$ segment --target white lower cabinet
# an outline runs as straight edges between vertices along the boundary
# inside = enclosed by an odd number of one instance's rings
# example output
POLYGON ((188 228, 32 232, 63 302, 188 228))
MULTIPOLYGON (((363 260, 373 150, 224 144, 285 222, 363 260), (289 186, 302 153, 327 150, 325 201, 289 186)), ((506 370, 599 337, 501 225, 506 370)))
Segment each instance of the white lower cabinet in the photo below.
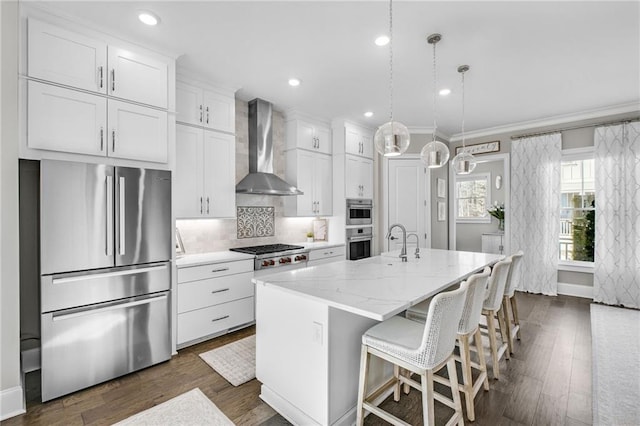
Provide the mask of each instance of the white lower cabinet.
POLYGON ((251 281, 253 274, 253 260, 242 260, 240 261, 178 267, 177 316, 177 347, 184 347, 207 339, 226 332, 250 325, 255 320, 254 285, 251 281))
POLYGON ((503 242, 504 234, 496 233, 484 233, 481 238, 482 246, 482 253, 504 254, 504 246, 503 242))
POLYGON ((235 136, 185 125, 177 125, 176 144, 176 160, 174 206, 177 218, 217 217, 235 217, 235 136))
POLYGON ((313 266, 330 263, 347 259, 346 258, 346 249, 344 245, 341 246, 310 250, 308 260, 307 266, 313 266))
POLYGON ((345 175, 346 175, 345 184, 345 192, 346 198, 354 198, 373 199, 373 160, 357 156, 346 154, 345 175))
POLYGON ((294 197, 285 197, 285 215, 290 216, 327 216, 332 215, 332 156, 300 149, 287 151, 287 161, 286 180, 305 193, 294 197))

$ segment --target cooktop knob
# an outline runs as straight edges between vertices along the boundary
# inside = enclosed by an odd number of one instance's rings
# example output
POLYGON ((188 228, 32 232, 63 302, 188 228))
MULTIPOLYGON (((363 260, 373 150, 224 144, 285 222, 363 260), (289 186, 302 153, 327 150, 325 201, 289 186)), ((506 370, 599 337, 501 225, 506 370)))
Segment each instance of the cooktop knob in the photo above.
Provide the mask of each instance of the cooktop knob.
POLYGON ((275 261, 272 259, 269 261, 270 265, 275 265, 275 261))
POLYGON ((266 260, 265 259, 262 263, 262 266, 265 267, 269 266, 269 262, 266 260))

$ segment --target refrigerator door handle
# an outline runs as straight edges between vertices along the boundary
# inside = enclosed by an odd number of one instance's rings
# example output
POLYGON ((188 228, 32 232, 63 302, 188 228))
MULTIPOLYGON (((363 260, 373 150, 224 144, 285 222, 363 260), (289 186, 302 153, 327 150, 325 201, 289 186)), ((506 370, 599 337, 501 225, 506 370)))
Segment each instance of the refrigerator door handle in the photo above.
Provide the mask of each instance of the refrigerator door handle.
POLYGON ((162 270, 167 268, 167 264, 160 264, 162 265, 157 265, 139 268, 116 271, 97 274, 89 274, 91 275, 74 273, 68 276, 55 277, 51 280, 53 285, 82 281, 87 281, 93 279, 100 279, 139 274, 162 270))
POLYGON ((119 194, 119 255, 124 255, 125 253, 125 214, 125 177, 121 176, 119 178, 118 192, 119 194))
POLYGON ((114 219, 113 214, 114 214, 113 207, 113 176, 106 176, 106 248, 106 255, 109 256, 113 255, 113 223, 114 219))
POLYGON ((92 314, 103 313, 107 311, 124 309, 131 307, 145 304, 149 304, 153 302, 162 300, 167 298, 167 294, 160 295, 139 300, 126 303, 121 303, 115 304, 101 308, 91 308, 77 312, 70 313, 64 314, 53 314, 52 321, 58 321, 65 320, 75 318, 92 314))

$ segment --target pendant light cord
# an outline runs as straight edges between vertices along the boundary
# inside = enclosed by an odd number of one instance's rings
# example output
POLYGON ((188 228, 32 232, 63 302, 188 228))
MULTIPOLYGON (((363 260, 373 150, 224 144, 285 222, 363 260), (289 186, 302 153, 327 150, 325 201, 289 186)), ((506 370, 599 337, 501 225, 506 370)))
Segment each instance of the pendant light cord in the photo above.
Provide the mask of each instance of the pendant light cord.
POLYGON ((393 122, 393 11, 392 0, 390 0, 389 3, 389 57, 390 58, 389 65, 390 81, 390 85, 389 89, 390 93, 389 97, 390 101, 390 122, 393 122))
POLYGON ((466 145, 465 144, 465 71, 464 71, 460 74, 462 74, 462 127, 461 125, 462 136, 463 152, 465 152, 466 145))
POLYGON ((436 43, 433 43, 433 115, 434 113, 433 120, 433 134, 432 139, 434 143, 436 141, 437 123, 437 98, 436 94, 437 86, 437 80, 436 57, 436 43))

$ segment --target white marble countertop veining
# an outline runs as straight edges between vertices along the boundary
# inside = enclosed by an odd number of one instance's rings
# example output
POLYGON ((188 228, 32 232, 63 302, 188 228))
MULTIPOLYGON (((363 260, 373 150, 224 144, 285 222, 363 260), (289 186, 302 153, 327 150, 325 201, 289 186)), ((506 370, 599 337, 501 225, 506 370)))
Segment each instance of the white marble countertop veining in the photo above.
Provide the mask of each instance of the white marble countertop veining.
POLYGON ((408 262, 401 262, 397 251, 357 261, 342 261, 280 273, 271 274, 262 278, 254 278, 255 284, 274 286, 286 291, 323 302, 332 307, 377 320, 382 321, 405 310, 409 307, 435 294, 504 257, 504 255, 430 249, 421 249, 421 259, 415 259, 411 253, 408 257, 408 262))
POLYGON ((236 261, 245 260, 253 260, 255 256, 248 254, 231 251, 227 250, 228 251, 221 251, 205 253, 189 254, 181 256, 176 259, 176 264, 178 268, 196 266, 206 264, 212 264, 236 261))

